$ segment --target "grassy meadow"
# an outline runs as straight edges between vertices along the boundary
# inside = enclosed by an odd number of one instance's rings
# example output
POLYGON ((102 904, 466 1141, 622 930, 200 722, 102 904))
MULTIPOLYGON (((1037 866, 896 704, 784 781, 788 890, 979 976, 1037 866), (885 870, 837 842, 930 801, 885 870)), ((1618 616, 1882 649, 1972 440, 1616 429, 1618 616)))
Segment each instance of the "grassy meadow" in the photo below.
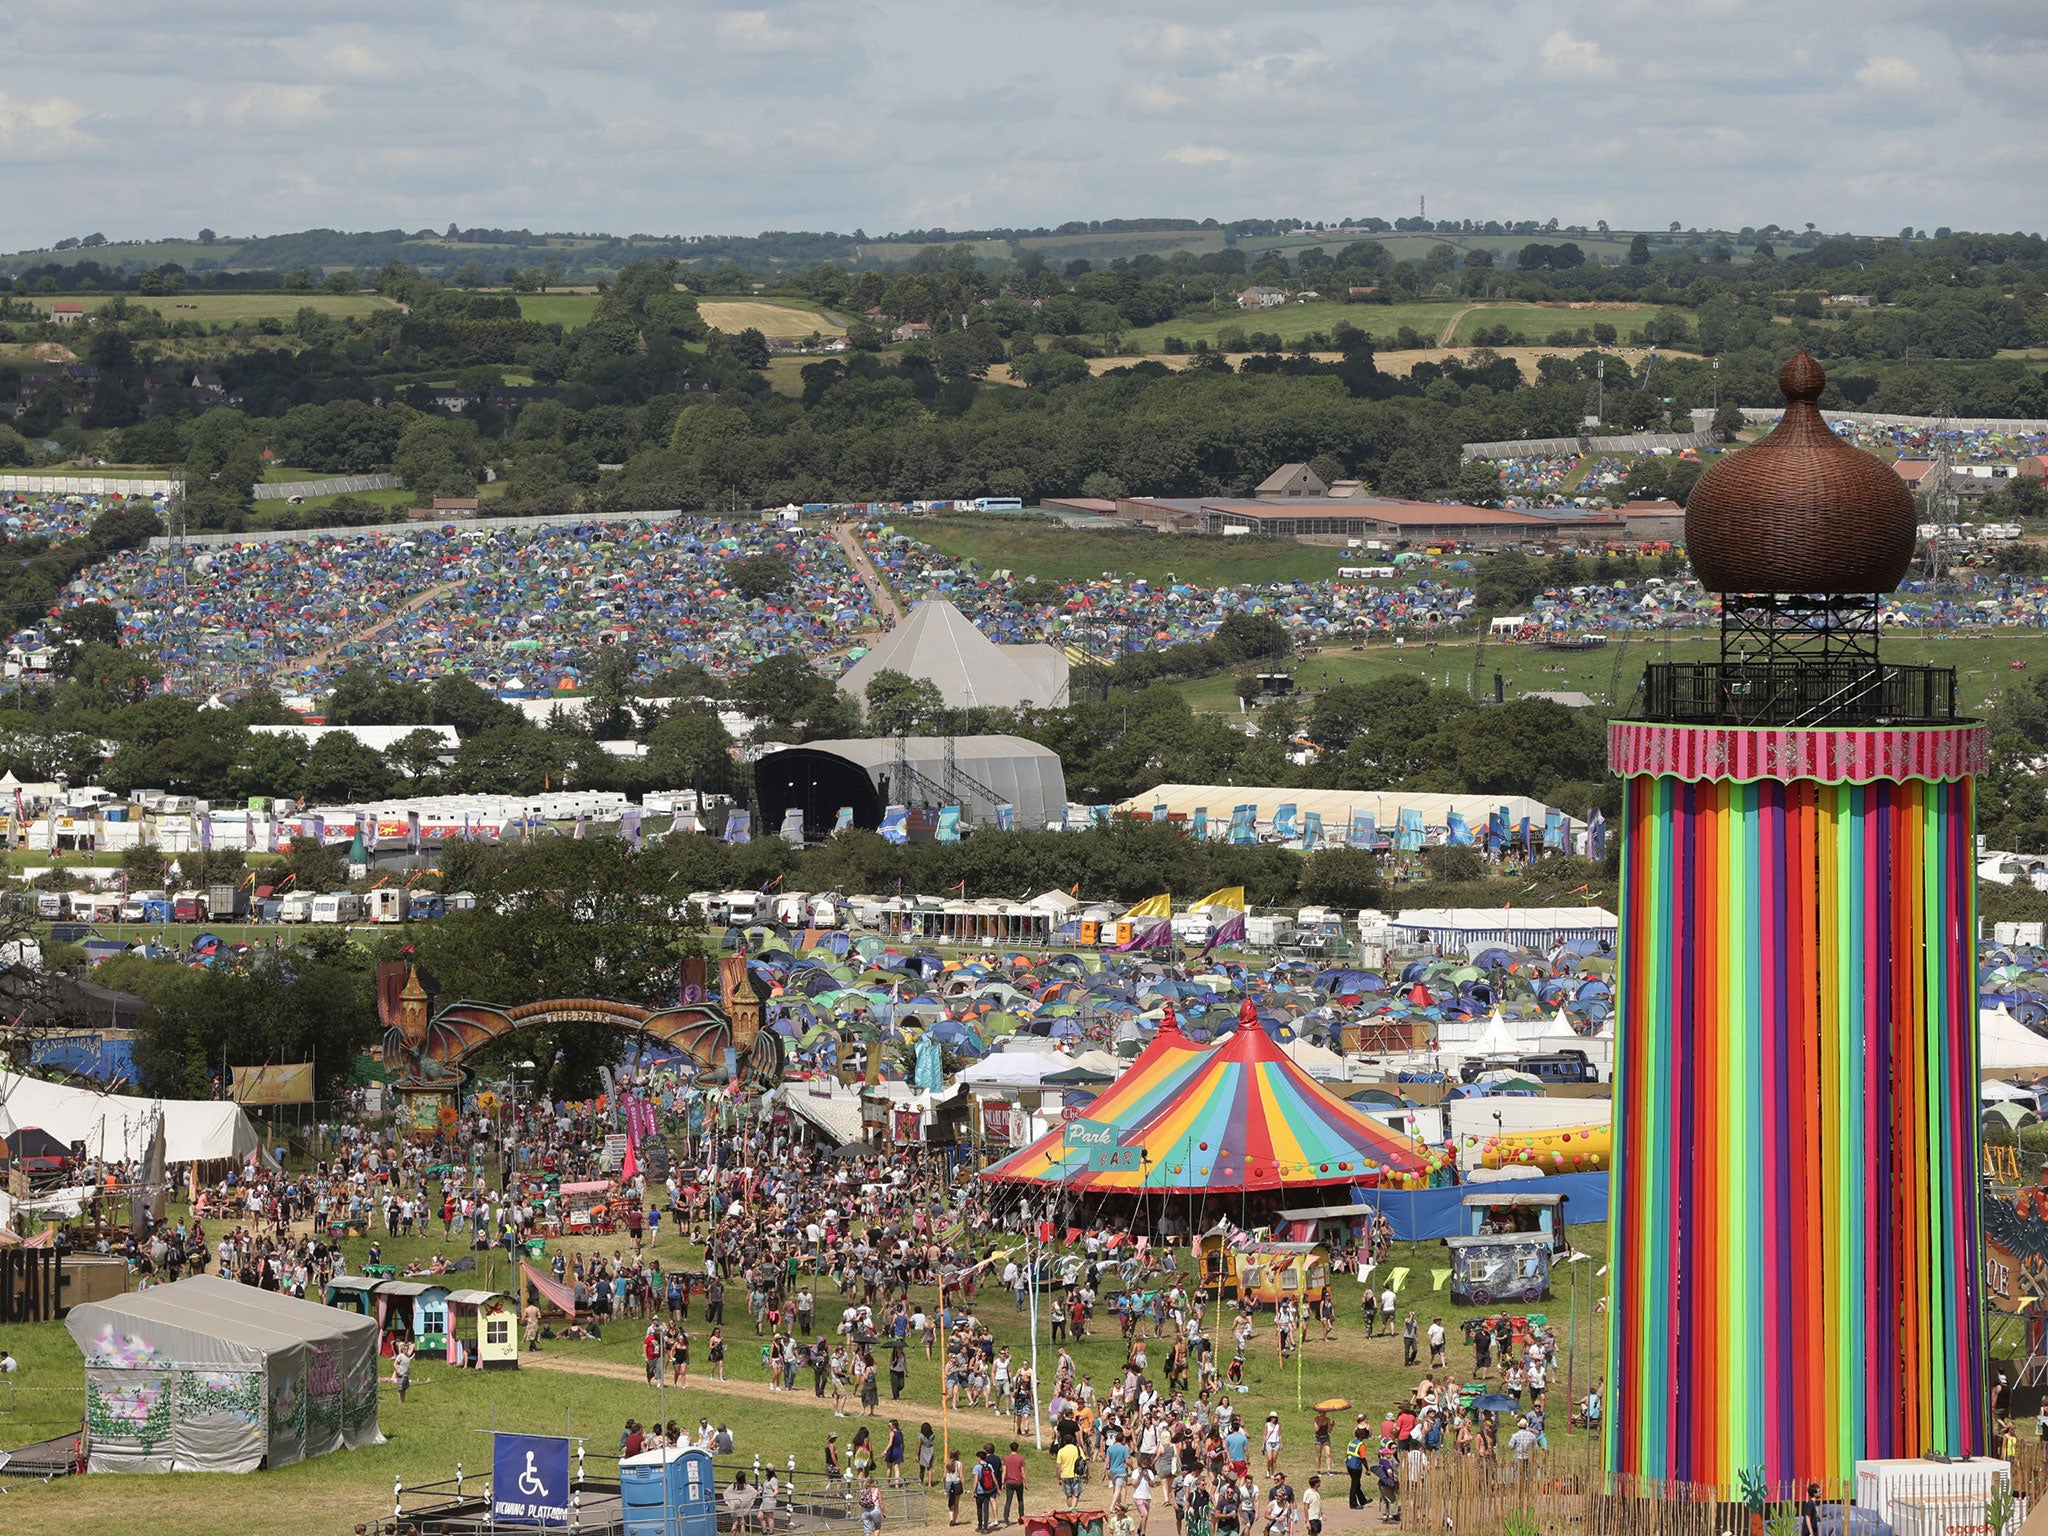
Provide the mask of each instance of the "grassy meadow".
POLYGON ((1355 557, 1343 549, 1279 540, 1173 535, 1125 528, 1079 529, 1037 518, 919 517, 896 524, 896 530, 955 558, 979 560, 986 571, 1007 568, 1017 575, 1050 583, 1083 582, 1111 575, 1120 579, 1177 580, 1208 586, 1253 582, 1330 579, 1340 564, 1355 563, 1355 557))
MULTIPOLYGON (((808 1371, 792 1396, 768 1392, 742 1288, 727 1301, 728 1383, 708 1383, 700 1302, 688 1326, 694 1344, 688 1385, 662 1393, 645 1382, 639 1341, 645 1326, 628 1320, 606 1329, 602 1342, 548 1341, 515 1372, 473 1373, 421 1359, 407 1403, 398 1404, 386 1373, 379 1418, 388 1443, 242 1477, 183 1474, 152 1478, 82 1477, 10 1486, 7 1505, 16 1528, 47 1536, 94 1536, 131 1518, 145 1498, 151 1536, 210 1536, 222 1530, 261 1530, 281 1536, 330 1536, 389 1511, 393 1478, 411 1483, 488 1474, 491 1428, 587 1436, 591 1453, 614 1454, 624 1418, 722 1421, 734 1431, 737 1457, 817 1469, 826 1435, 837 1431, 844 1447, 863 1423, 884 1440, 892 1406, 884 1383, 880 1418, 862 1419, 856 1400, 843 1420, 812 1394, 808 1371)), ((1300 1480, 1312 1469, 1311 1404, 1337 1396, 1375 1414, 1413 1386, 1418 1370, 1403 1365, 1399 1338, 1363 1337, 1358 1281, 1335 1277, 1338 1316, 1333 1340, 1312 1339, 1298 1361, 1279 1362, 1269 1313, 1248 1348, 1241 1409, 1254 1423, 1279 1410, 1286 1442, 1282 1463, 1300 1480)), ((0 1397, 0 1445, 21 1444, 75 1427, 82 1398, 81 1359, 60 1322, 8 1329, 5 1343, 22 1362, 11 1403, 0 1397)), ((1591 1309, 1605 1250, 1604 1225, 1573 1227, 1573 1244, 1591 1258, 1560 1269, 1557 1300, 1541 1308, 1573 1358, 1556 1376, 1556 1399, 1603 1372, 1604 1330, 1591 1309)), ((935 1364, 913 1347, 905 1397, 893 1407, 913 1448, 921 1422, 943 1426, 967 1449, 1017 1438, 1011 1421, 971 1407, 941 1420, 935 1364)), ((1424 1322, 1440 1314, 1451 1330, 1453 1374, 1469 1373, 1471 1357, 1456 1328, 1484 1309, 1456 1307, 1433 1283, 1446 1258, 1439 1243, 1396 1245, 1390 1266, 1407 1269, 1399 1294, 1424 1322)), ((983 1288, 972 1308, 1016 1358, 1030 1357, 1030 1319, 999 1286, 983 1288)), ((1113 1319, 1100 1307, 1090 1337, 1070 1346, 1079 1370, 1106 1384, 1126 1357, 1113 1319)), ((414 1237, 383 1242, 387 1263, 465 1251, 462 1238, 414 1237)), ((652 1251, 667 1267, 700 1265, 702 1252, 667 1229, 652 1251)), ((1034 1509, 1050 1502, 1050 1458, 1033 1454, 1028 1429, 1024 1437, 1034 1509)), ((818 1285, 820 1327, 834 1326, 844 1304, 829 1281, 818 1285)), ((505 1259, 481 1260, 476 1284, 506 1286, 505 1259)), ((1041 1369, 1048 1386, 1057 1347, 1041 1332, 1041 1369)), ((623 1247, 622 1238, 571 1242, 570 1252, 623 1247)), ((368 1241, 346 1242, 352 1270, 364 1263, 368 1241)), ((1212 1311, 1209 1319, 1226 1362, 1232 1343, 1212 1311)), ((927 1515, 943 1525, 943 1502, 935 1500, 927 1515)), ((936 1299, 928 1288, 915 1296, 929 1309, 936 1299)), ((1325 1486, 1342 1493, 1341 1469, 1325 1486)))
MULTIPOLYGON (((154 296, 138 294, 122 295, 132 307, 150 309, 170 321, 191 321, 210 326, 225 326, 267 318, 291 321, 301 309, 310 308, 321 314, 340 317, 363 316, 394 307, 391 301, 374 294, 276 293, 206 293, 154 296)), ((83 304, 88 314, 107 303, 114 295, 87 295, 67 298, 83 304)), ((31 299, 46 315, 59 296, 34 295, 31 299)))
MULTIPOLYGON (((1625 699, 1641 679, 1643 668, 1653 661, 1709 661, 1714 643, 1711 630, 1638 636, 1624 644, 1617 634, 1605 647, 1576 656, 1529 645, 1487 644, 1479 660, 1479 692, 1490 693, 1495 672, 1501 673, 1509 697, 1536 691, 1579 691, 1605 706, 1620 653, 1620 687, 1625 699)), ((1960 707, 1969 712, 1981 711, 1988 698, 2020 674, 2011 663, 2024 662, 2026 671, 2048 667, 2048 631, 1999 630, 1960 638, 1893 629, 1885 638, 1885 658, 1892 663, 1956 667, 1960 707)), ((1437 642, 1412 641, 1398 647, 1389 642, 1321 651, 1298 659, 1290 666, 1302 691, 1308 694, 1337 683, 1362 682, 1393 674, 1423 675, 1439 686, 1466 688, 1474 676, 1475 644, 1469 637, 1437 642)), ((1177 685, 1197 711, 1237 712, 1236 675, 1224 674, 1177 685)))

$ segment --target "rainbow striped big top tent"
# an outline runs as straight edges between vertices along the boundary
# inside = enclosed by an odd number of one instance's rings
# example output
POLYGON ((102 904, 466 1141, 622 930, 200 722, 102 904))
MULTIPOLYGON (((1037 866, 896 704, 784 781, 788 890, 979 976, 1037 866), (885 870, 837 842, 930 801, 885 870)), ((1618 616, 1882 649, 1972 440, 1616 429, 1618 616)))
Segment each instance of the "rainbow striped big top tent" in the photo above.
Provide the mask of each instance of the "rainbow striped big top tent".
POLYGON ((1427 1150, 1342 1101, 1287 1058, 1261 1027, 1245 1026, 1207 1047, 1194 1045, 1176 1029, 1165 1028, 1125 1074, 1083 1112, 1090 1125, 1113 1127, 1115 1146, 1143 1149, 1140 1167, 1090 1170, 1090 1148, 1069 1144, 1065 1125, 982 1172, 990 1182, 1047 1185, 1087 1194, 1168 1192, 1258 1195, 1320 1186, 1401 1185, 1426 1182, 1431 1166, 1427 1150))

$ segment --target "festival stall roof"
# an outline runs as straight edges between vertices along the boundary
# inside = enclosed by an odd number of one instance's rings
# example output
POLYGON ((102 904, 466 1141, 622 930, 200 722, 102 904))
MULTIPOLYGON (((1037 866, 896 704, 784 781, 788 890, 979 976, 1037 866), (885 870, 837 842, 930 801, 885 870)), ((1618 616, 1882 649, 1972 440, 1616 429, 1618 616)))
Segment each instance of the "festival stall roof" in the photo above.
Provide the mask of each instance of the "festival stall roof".
POLYGON ((845 1146, 862 1140, 863 1130, 859 1090, 839 1092, 840 1085, 833 1083, 833 1092, 825 1095, 814 1095, 806 1083, 792 1082, 784 1085, 781 1091, 781 1101, 794 1116, 806 1122, 836 1146, 845 1146))
POLYGON ((806 836, 824 838, 834 829, 840 807, 851 808, 855 826, 877 829, 887 804, 934 805, 956 801, 969 821, 993 827, 998 805, 1011 805, 1019 830, 1041 830, 1065 814, 1067 792, 1060 756, 1040 744, 1012 735, 969 735, 949 738, 923 736, 815 741, 764 753, 754 767, 762 832, 774 833, 791 807, 802 809, 806 836), (908 781, 898 772, 899 750, 908 781))
POLYGON ((1068 1146, 1065 1126, 984 1172, 994 1182, 1055 1183, 1064 1188, 1097 1193, 1134 1193, 1156 1189, 1217 1193, 1368 1184, 1386 1175, 1420 1174, 1429 1166, 1426 1149, 1354 1108, 1289 1060, 1263 1028, 1239 1028, 1208 1049, 1198 1048, 1185 1068, 1165 1052, 1190 1049, 1163 1026, 1153 1045, 1125 1076, 1137 1079, 1156 1058, 1156 1083, 1146 1102, 1124 1097, 1125 1079, 1114 1085, 1088 1107, 1088 1121, 1113 1127, 1116 1147, 1142 1149, 1146 1157, 1139 1168, 1093 1170, 1087 1146, 1068 1146))
POLYGON ((103 1094, 0 1071, 0 1107, 17 1126, 36 1126, 67 1142, 84 1142, 87 1155, 111 1161, 135 1161, 147 1153, 154 1113, 161 1107, 165 1132, 164 1156, 169 1163, 239 1160, 261 1148, 257 1131, 242 1108, 231 1101, 154 1100, 138 1097, 103 1094))
POLYGON ((883 670, 934 683, 948 708, 1058 706, 1066 702, 1070 668, 1063 654, 1047 644, 1003 646, 988 640, 958 608, 942 599, 919 602, 907 617, 837 681, 840 689, 864 703, 868 684, 883 670))
POLYGON ((377 1421, 376 1326, 369 1318, 209 1276, 195 1277, 71 1309, 65 1324, 85 1357, 91 1472, 250 1471, 265 1465, 273 1468, 335 1449, 382 1443, 377 1421))
POLYGON ((1048 1051, 1016 1050, 1005 1048, 961 1070, 957 1077, 958 1084, 965 1087, 1037 1087, 1053 1074, 1065 1073, 1078 1065, 1074 1057, 1056 1049, 1048 1051))
POLYGON ((1552 908, 1414 909, 1401 911, 1389 924, 1395 931, 1418 941, 1427 941, 1440 949, 1455 948, 1471 949, 1493 945, 1543 950, 1577 940, 1591 939, 1614 943, 1619 921, 1614 913, 1595 907, 1552 908))
MULTIPOLYGON (((1149 817, 1160 804, 1174 817, 1206 808, 1212 827, 1227 826, 1231 809, 1239 804, 1256 804, 1263 823, 1282 805, 1293 805, 1304 819, 1311 812, 1321 817, 1326 841, 1341 843, 1355 814, 1373 816, 1377 832, 1384 837, 1394 830, 1403 810, 1415 810, 1425 826, 1445 827, 1449 813, 1456 810, 1476 832, 1484 830, 1489 816, 1505 807, 1517 832, 1524 816, 1539 835, 1552 808, 1527 796, 1430 793, 1395 790, 1367 792, 1208 784, 1204 785, 1168 783, 1137 793, 1113 808, 1120 813, 1149 817)), ((1584 823, 1567 818, 1575 831, 1584 823)))

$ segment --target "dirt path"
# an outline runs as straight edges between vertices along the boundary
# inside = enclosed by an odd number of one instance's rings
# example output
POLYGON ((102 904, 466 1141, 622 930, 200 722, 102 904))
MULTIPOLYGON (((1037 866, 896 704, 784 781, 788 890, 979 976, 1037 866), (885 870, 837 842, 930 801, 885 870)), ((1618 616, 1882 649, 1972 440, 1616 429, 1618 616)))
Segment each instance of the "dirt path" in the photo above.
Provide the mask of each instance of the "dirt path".
POLYGON ((852 524, 832 524, 832 536, 869 592, 872 603, 884 630, 893 629, 901 618, 901 610, 884 580, 868 555, 852 524))
POLYGON ((375 623, 332 640, 320 650, 308 656, 299 664, 303 667, 323 667, 340 648, 358 641, 373 639, 407 617, 454 589, 459 583, 449 582, 436 585, 408 599, 397 608, 379 617, 375 623))
POLYGON ((1485 306, 1475 305, 1467 305, 1454 313, 1447 321, 1439 339, 1439 346, 1446 349, 1453 347, 1455 343, 1455 331, 1464 318, 1475 310, 1485 306))
MULTIPOLYGON (((678 1390, 685 1396, 697 1392, 748 1398, 764 1402, 800 1401, 823 1408, 829 1405, 830 1398, 818 1399, 812 1396, 812 1374, 807 1366, 799 1371, 797 1392, 787 1393, 771 1390, 765 1381, 730 1377, 722 1382, 693 1369, 686 1386, 678 1390)), ((577 1357, 542 1349, 521 1354, 521 1367, 645 1383, 644 1367, 630 1362, 577 1357)), ((996 1435, 1015 1436, 1014 1419, 977 1408, 959 1408, 949 1416, 954 1428, 986 1438, 996 1435)), ((918 1400, 915 1407, 920 1414, 936 1414, 935 1406, 918 1400)), ((857 1397, 849 1396, 849 1417, 861 1417, 857 1397)), ((891 1400, 884 1397, 880 1417, 885 1421, 891 1400)))

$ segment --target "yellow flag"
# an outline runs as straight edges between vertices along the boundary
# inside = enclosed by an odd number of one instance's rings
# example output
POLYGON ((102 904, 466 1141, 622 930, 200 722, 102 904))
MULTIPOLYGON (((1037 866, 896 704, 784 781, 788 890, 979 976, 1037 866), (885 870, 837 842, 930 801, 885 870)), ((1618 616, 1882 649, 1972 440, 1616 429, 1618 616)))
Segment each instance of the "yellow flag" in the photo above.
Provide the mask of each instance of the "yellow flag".
POLYGON ((1410 1271, 1407 1267, 1400 1267, 1393 1270, 1388 1281, 1388 1287, 1398 1292, 1402 1289, 1410 1271))
POLYGON ((1441 1291, 1453 1273, 1451 1269, 1432 1269, 1433 1289, 1441 1291))
POLYGON ((1246 911, 1245 892, 1243 886, 1222 888, 1193 904, 1194 908, 1217 908, 1239 912, 1246 911))
POLYGON ((1128 910, 1123 916, 1127 919, 1166 919, 1172 917, 1172 907, 1170 895, 1163 894, 1139 903, 1128 910))

